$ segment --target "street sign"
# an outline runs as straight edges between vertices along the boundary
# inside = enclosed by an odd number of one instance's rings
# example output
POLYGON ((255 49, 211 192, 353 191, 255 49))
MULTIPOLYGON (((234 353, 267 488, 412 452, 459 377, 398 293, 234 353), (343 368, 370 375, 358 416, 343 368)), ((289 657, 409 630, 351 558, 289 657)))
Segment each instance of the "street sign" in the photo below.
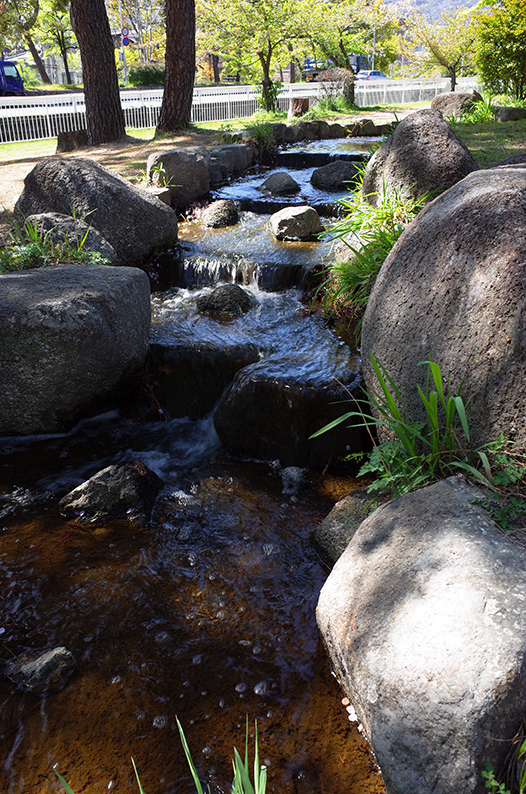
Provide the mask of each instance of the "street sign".
POLYGON ((123 37, 127 37, 129 34, 129 29, 126 27, 122 27, 121 33, 123 37))
POLYGON ((122 45, 124 46, 128 46, 130 43, 130 39, 124 36, 122 39, 122 45))

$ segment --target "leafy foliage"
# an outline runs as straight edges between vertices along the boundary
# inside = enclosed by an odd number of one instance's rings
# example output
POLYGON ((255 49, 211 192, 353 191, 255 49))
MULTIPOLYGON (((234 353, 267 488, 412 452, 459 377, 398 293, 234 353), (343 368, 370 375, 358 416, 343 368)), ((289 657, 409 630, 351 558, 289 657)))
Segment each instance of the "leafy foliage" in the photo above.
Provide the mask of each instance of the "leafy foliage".
POLYGON ((477 17, 476 53, 475 58, 479 73, 486 88, 496 94, 503 93, 512 93, 518 100, 526 97, 526 17, 523 0, 496 0, 490 6, 480 11, 477 17))
MULTIPOLYGON (((489 763, 484 771, 481 773, 485 781, 485 788, 493 794, 510 794, 510 792, 504 783, 499 782, 496 777, 493 765, 489 763)), ((523 794, 526 790, 526 765, 524 760, 520 766, 520 772, 518 777, 519 789, 519 794, 523 794)), ((526 740, 522 740, 517 753, 514 753, 513 762, 520 762, 526 754, 526 740)))
POLYGON ((410 34, 408 39, 404 39, 404 54, 409 56, 421 73, 427 73, 438 68, 446 71, 451 83, 451 91, 455 90, 457 79, 462 69, 466 70, 470 63, 474 48, 475 32, 472 21, 472 10, 462 7, 456 11, 443 13, 441 19, 435 22, 431 22, 422 14, 415 14, 410 20, 410 34))

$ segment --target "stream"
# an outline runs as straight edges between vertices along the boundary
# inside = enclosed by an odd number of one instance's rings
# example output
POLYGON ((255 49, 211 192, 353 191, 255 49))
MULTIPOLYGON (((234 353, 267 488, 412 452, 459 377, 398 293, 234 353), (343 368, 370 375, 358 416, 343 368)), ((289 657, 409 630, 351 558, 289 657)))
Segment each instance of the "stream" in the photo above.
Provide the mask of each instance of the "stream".
MULTIPOLYGON (((0 657, 5 662, 25 651, 67 646, 78 665, 63 691, 42 697, 20 691, 5 678, 0 678, 1 793, 62 791, 53 769, 64 776, 76 794, 138 791, 130 759, 134 758, 146 794, 189 794, 195 790, 181 746, 175 717, 180 719, 201 779, 218 792, 229 791, 234 746, 243 754, 247 715, 252 755, 256 719, 260 757, 268 768, 268 791, 283 794, 380 794, 386 790, 368 745, 350 716, 318 635, 314 608, 327 575, 309 544, 309 536, 338 499, 354 488, 356 482, 340 474, 237 457, 222 447, 214 427, 213 410, 200 417, 165 412, 160 421, 141 421, 114 412, 83 421, 68 435, 0 440, 0 657), (61 518, 57 503, 64 494, 106 466, 138 459, 161 476, 164 484, 149 524, 119 520, 90 524, 61 518)), ((357 364, 356 356, 318 317, 309 316, 300 300, 304 275, 313 264, 330 262, 329 243, 277 243, 267 228, 268 216, 246 211, 235 228, 211 230, 194 221, 180 225, 181 251, 171 288, 152 297, 152 345, 252 345, 257 351, 259 368, 276 378, 289 370, 304 382, 357 364), (240 319, 218 322, 197 313, 196 298, 224 280, 245 284, 255 306, 240 319)), ((253 190, 253 176, 227 187, 237 193, 253 190)), ((196 390, 200 373, 187 372, 196 390)))

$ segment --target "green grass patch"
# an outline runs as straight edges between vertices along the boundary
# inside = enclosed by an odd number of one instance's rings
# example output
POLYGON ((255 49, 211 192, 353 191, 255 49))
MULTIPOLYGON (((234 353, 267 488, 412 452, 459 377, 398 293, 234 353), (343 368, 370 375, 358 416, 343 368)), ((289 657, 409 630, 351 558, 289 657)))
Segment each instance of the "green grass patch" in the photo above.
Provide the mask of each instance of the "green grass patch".
POLYGON ((455 132, 466 145, 481 168, 488 168, 501 160, 511 156, 526 152, 526 118, 512 122, 485 121, 473 123, 464 121, 454 122, 452 125, 455 132))

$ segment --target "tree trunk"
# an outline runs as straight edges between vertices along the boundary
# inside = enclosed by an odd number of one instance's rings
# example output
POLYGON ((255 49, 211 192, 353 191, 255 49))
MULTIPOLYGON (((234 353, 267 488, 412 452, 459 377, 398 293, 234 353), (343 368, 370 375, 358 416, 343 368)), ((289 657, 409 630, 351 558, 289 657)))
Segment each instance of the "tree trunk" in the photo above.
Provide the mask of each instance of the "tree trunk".
POLYGON ((66 77, 66 82, 69 86, 72 83, 70 70, 69 69, 68 59, 67 55, 68 51, 66 44, 64 33, 63 31, 59 31, 57 35, 57 40, 63 61, 66 77))
POLYGON ((74 30, 79 46, 82 64, 86 112, 86 121, 89 145, 93 145, 120 140, 125 137, 125 128, 124 115, 121 106, 113 43, 104 0, 71 0, 71 10, 74 23, 74 30))
POLYGON ((156 132, 167 132, 190 126, 191 114, 195 73, 195 0, 166 0, 166 72, 162 104, 156 132))
POLYGON ((450 88, 451 92, 454 92, 456 87, 457 79, 456 67, 451 67, 449 70, 450 84, 450 88))
POLYGON ((32 56, 44 84, 51 84, 51 81, 47 73, 46 69, 42 60, 30 35, 28 32, 24 32, 24 37, 27 43, 32 56))
POLYGON ((219 67, 219 56, 215 54, 211 54, 211 58, 214 80, 215 84, 220 82, 219 67))
POLYGON ((269 44, 268 52, 264 55, 263 51, 258 52, 259 57, 263 72, 262 87, 262 99, 265 111, 272 111, 272 102, 270 96, 270 89, 272 85, 272 81, 270 75, 270 66, 272 51, 269 44))

